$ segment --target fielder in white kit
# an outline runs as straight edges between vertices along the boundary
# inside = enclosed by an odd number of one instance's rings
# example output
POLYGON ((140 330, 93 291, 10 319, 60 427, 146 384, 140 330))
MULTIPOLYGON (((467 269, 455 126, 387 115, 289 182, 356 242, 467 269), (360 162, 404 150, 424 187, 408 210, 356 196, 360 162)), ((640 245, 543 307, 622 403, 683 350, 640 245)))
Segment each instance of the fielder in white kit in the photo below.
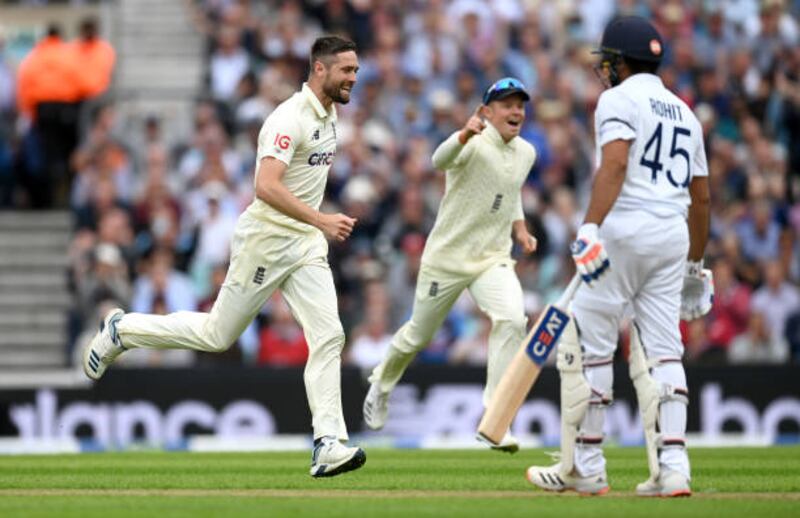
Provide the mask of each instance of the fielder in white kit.
POLYGON ((602 444, 605 409, 612 400, 613 360, 620 322, 629 303, 634 313, 631 343, 630 370, 642 414, 651 478, 636 487, 641 496, 690 496, 690 468, 685 444, 688 392, 682 360, 683 348, 679 332, 679 318, 694 319, 709 311, 713 298, 713 285, 709 270, 703 270, 702 261, 709 228, 709 199, 706 157, 700 124, 688 106, 664 87, 656 72, 663 53, 661 37, 650 23, 641 17, 621 17, 610 22, 603 35, 601 50, 601 71, 612 87, 601 95, 595 113, 595 137, 599 158, 589 208, 571 250, 579 272, 588 285, 580 287, 572 306, 577 329, 562 336, 557 363, 561 378, 562 427, 560 463, 549 467, 531 466, 527 472, 529 482, 551 491, 573 490, 586 494, 603 494, 609 490, 602 444))
MULTIPOLYGON (((502 78, 484 93, 483 102, 461 130, 454 133, 435 150, 432 160, 435 167, 446 172, 446 188, 433 229, 427 240, 417 281, 413 312, 410 320, 397 331, 385 358, 374 370, 370 378, 371 385, 364 403, 364 420, 371 429, 379 429, 384 426, 388 412, 388 397, 416 354, 426 347, 463 290, 468 289, 479 307, 491 319, 492 327, 489 339, 487 374, 484 402, 488 403, 495 387, 526 333, 522 290, 511 259, 512 237, 527 254, 536 250, 536 239, 526 230, 520 190, 536 158, 534 146, 518 137, 529 96, 521 82, 513 78, 502 78)), ((513 452, 518 450, 518 442, 508 434, 497 449, 513 452)))
POLYGON ((337 297, 327 257, 328 247, 326 238, 344 241, 351 233, 355 220, 343 214, 326 214, 319 212, 330 167, 336 154, 336 103, 347 104, 359 68, 355 44, 339 37, 328 36, 317 39, 312 46, 308 82, 266 119, 259 134, 255 180, 255 199, 238 220, 232 243, 230 266, 224 284, 210 313, 180 312, 162 316, 111 311, 105 318, 100 331, 84 351, 84 370, 91 379, 99 379, 118 355, 130 348, 180 348, 219 353, 229 348, 251 322, 274 291, 279 288, 304 332, 310 350, 304 376, 315 442, 310 475, 317 477, 335 475, 361 467, 367 458, 361 448, 344 446, 348 436, 342 412, 340 378, 340 354, 346 340, 338 314, 337 297))

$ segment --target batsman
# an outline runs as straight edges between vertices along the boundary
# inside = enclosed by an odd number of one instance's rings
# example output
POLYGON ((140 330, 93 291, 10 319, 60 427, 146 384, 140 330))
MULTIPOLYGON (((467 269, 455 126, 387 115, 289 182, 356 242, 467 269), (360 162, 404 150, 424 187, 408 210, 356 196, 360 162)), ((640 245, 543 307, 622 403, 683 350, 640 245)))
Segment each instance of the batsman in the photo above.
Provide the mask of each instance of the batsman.
POLYGON ((709 194, 707 165, 701 125, 688 106, 665 87, 656 72, 663 54, 663 42, 657 31, 646 19, 631 16, 614 19, 606 28, 601 42, 601 75, 611 87, 600 96, 595 113, 594 125, 599 167, 595 176, 589 207, 571 251, 578 271, 588 286, 580 287, 571 307, 577 332, 564 332, 558 348, 558 367, 561 378, 562 429, 560 462, 550 467, 531 466, 527 472, 528 481, 544 489, 554 491, 572 490, 586 494, 604 494, 609 488, 602 446, 605 411, 612 400, 613 362, 621 319, 629 306, 635 315, 631 333, 630 372, 637 395, 645 432, 650 478, 636 487, 641 496, 686 496, 690 495, 690 466, 685 443, 688 397, 686 377, 682 362, 683 348, 679 331, 679 319, 694 319, 709 311, 714 296, 711 274, 701 266, 709 230, 709 194))
MULTIPOLYGON (((389 395, 416 354, 426 347, 463 290, 468 289, 479 307, 490 318, 492 326, 489 338, 487 377, 483 403, 488 403, 500 378, 527 331, 522 289, 511 258, 512 236, 526 254, 536 250, 536 239, 527 231, 522 208, 520 190, 536 158, 535 148, 518 136, 525 117, 525 103, 530 99, 523 84, 515 78, 502 78, 488 88, 480 105, 461 130, 454 133, 435 150, 432 160, 435 167, 446 172, 446 188, 435 223, 426 243, 417 282, 412 317, 395 333, 385 359, 374 369, 370 378, 371 385, 363 406, 365 423, 372 429, 382 429, 387 418, 389 395)), ((509 435, 495 448, 511 452, 518 450, 518 442, 509 435)))

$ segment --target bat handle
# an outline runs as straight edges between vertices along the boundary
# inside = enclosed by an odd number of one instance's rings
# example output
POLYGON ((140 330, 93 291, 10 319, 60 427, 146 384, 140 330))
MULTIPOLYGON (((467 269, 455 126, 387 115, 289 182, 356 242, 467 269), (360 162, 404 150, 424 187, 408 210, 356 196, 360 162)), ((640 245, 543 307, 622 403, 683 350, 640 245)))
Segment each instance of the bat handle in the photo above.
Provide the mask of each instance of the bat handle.
POLYGON ((571 280, 569 284, 566 289, 556 303, 556 306, 563 310, 568 306, 574 296, 582 281, 581 280, 580 274, 576 273, 571 280))

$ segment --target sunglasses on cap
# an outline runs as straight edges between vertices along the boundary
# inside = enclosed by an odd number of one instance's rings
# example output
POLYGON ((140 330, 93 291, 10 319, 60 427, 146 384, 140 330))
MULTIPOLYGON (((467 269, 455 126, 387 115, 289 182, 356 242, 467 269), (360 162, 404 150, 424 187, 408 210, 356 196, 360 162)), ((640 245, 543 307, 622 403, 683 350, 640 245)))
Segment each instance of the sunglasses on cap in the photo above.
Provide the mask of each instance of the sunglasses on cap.
POLYGON ((515 78, 507 77, 499 80, 489 87, 483 95, 483 104, 486 105, 495 100, 501 99, 513 94, 518 93, 522 94, 525 101, 529 101, 530 97, 526 90, 526 89, 522 82, 515 78))

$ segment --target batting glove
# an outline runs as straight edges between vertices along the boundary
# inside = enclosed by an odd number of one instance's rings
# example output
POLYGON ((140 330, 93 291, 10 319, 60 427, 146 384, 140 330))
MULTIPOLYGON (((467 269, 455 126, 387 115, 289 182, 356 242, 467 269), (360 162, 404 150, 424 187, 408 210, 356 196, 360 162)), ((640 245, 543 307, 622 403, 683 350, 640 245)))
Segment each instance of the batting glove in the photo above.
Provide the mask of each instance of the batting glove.
POLYGON ((687 321, 696 319, 701 317, 708 313, 713 305, 714 295, 714 287, 713 276, 711 270, 703 268, 703 260, 695 262, 693 261, 687 261, 682 292, 680 314, 680 318, 687 321))
POLYGON ((598 237, 598 225, 590 223, 581 226, 578 231, 576 239, 570 247, 572 256, 582 280, 590 286, 604 273, 608 270, 610 265, 608 257, 603 245, 598 237))

